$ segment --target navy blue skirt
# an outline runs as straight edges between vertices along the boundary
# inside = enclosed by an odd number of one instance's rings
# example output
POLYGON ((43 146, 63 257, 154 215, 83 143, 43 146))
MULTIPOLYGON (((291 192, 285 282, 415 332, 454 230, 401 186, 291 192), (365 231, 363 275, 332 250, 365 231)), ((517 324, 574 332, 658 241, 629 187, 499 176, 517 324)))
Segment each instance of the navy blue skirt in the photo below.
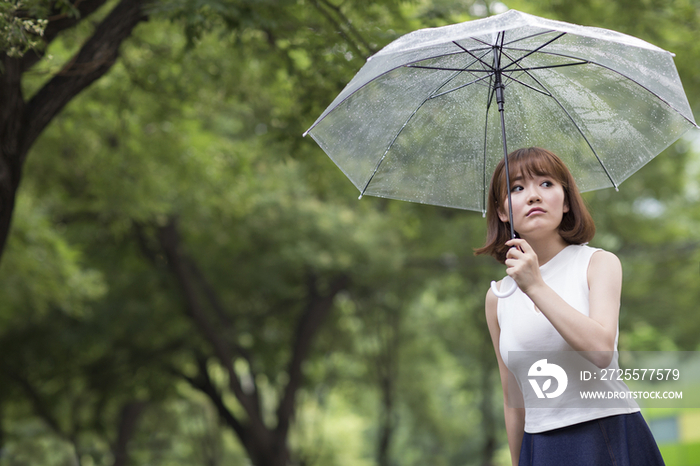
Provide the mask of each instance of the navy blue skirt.
POLYGON ((593 420, 545 432, 533 434, 525 433, 523 439, 518 466, 663 466, 664 462, 654 439, 640 412, 629 414, 617 415, 593 420))

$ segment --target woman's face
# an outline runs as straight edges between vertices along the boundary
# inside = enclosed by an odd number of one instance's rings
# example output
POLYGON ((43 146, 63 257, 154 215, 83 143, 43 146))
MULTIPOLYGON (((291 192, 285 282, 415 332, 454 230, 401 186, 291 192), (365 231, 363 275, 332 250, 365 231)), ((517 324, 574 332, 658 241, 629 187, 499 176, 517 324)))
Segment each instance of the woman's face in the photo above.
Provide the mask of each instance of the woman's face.
MULTIPOLYGON (((524 238, 546 234, 557 233, 564 214, 569 211, 563 186, 554 177, 537 175, 532 177, 519 175, 511 183, 511 196, 513 207, 513 226, 520 236, 524 238)), ((508 200, 506 195, 504 209, 499 211, 499 218, 504 222, 508 222, 508 200)))

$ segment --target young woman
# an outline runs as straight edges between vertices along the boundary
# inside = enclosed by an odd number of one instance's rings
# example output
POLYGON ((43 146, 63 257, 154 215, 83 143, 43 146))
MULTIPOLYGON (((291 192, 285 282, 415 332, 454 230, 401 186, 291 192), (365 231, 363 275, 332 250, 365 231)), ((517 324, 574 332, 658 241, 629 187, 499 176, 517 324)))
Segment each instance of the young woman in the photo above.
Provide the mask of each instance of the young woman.
MULTIPOLYGON (((493 174, 488 197, 487 216, 487 245, 477 250, 476 254, 490 254, 507 267, 506 274, 517 283, 519 289, 511 296, 498 299, 490 289, 486 297, 486 316, 498 363, 504 395, 505 422, 513 465, 551 466, 647 466, 664 464, 655 442, 635 403, 611 407, 573 408, 561 407, 552 409, 520 407, 508 387, 508 379, 515 371, 508 363, 508 351, 568 351, 591 352, 588 358, 599 367, 606 367, 617 349, 619 312, 622 276, 620 261, 614 254, 587 246, 595 232, 595 227, 568 169, 555 154, 538 147, 515 150, 508 156, 510 177, 513 223, 518 238, 510 239, 506 185, 503 160, 493 174)), ((518 386, 530 388, 526 381, 518 379, 518 386)))

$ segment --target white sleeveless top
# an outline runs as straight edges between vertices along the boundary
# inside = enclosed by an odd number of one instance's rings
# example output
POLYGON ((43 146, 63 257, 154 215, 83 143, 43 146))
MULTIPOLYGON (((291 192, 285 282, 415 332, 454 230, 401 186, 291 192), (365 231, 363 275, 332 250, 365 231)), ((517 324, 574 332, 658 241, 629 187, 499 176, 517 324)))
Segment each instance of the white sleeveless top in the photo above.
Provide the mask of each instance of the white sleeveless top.
MULTIPOLYGON (((518 289, 509 298, 498 299, 497 312, 500 329, 499 349, 503 360, 512 373, 523 373, 508 365, 508 351, 537 351, 556 352, 573 350, 543 314, 535 309, 535 305, 525 293, 518 289)), ((545 282, 549 286, 570 305, 584 315, 589 315, 589 290, 587 276, 588 268, 592 255, 599 250, 585 245, 569 245, 539 269, 545 282)), ((529 433, 538 433, 612 415, 630 413, 640 410, 633 401, 628 407, 602 408, 525 408, 525 431, 529 433)), ((527 380, 518 380, 519 387, 529 387, 527 380)), ((617 351, 619 329, 615 339, 615 351, 617 351)))

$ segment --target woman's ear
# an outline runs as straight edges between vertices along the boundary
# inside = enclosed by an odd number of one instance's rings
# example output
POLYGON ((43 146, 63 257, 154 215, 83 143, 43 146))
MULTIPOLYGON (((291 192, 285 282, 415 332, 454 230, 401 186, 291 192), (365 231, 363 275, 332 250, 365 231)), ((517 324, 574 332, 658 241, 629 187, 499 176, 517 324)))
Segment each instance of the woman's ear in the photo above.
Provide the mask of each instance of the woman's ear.
POLYGON ((497 208, 497 213, 499 218, 501 222, 506 223, 510 222, 509 221, 509 218, 508 213, 503 210, 504 209, 499 206, 497 208))

